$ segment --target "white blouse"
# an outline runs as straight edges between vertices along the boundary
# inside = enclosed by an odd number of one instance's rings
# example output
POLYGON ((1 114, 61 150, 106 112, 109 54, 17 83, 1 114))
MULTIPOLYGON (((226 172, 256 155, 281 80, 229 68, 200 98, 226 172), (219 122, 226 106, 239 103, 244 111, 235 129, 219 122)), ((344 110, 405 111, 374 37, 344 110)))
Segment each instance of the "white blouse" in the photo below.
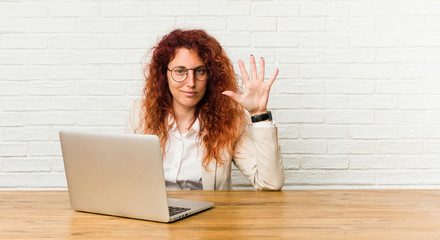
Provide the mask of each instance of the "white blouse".
MULTIPOLYGON (((203 154, 198 146, 200 141, 197 137, 200 130, 200 124, 198 118, 189 131, 185 133, 180 133, 175 122, 168 130, 169 137, 165 149, 163 167, 164 165, 164 173, 167 190, 202 190, 202 160, 203 154)), ((266 121, 262 122, 254 123, 252 127, 270 127, 274 125, 272 121, 266 121)))

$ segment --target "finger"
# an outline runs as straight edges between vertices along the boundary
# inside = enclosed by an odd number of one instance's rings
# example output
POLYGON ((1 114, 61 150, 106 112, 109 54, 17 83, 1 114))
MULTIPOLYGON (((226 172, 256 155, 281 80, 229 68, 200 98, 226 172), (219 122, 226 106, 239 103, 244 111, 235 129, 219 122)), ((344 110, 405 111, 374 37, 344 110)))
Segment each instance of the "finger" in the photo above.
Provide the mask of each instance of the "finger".
POLYGON ((259 80, 264 82, 265 68, 265 62, 263 57, 261 57, 260 60, 260 69, 259 76, 259 80))
POLYGON ((249 81, 250 81, 249 76, 244 65, 243 61, 241 60, 239 60, 239 66, 242 77, 245 84, 246 86, 249 81))
POLYGON ((257 71, 256 67, 255 58, 252 54, 250 57, 250 64, 251 70, 252 80, 256 80, 258 79, 257 76, 257 71))
POLYGON ((241 103, 241 95, 238 94, 232 91, 228 91, 230 90, 222 92, 222 94, 230 97, 236 101, 236 102, 241 103))
POLYGON ((278 67, 274 72, 271 78, 270 77, 268 84, 269 82, 269 86, 271 86, 275 80, 279 72, 279 71, 278 67))

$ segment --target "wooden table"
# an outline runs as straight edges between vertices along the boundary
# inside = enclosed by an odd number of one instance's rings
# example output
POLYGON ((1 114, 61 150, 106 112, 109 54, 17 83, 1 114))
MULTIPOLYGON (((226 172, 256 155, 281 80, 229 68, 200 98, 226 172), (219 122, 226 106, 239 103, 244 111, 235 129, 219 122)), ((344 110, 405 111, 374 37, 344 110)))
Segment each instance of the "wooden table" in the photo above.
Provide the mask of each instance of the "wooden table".
POLYGON ((196 200, 211 201, 215 203, 214 208, 176 222, 168 224, 78 212, 71 210, 67 191, 0 191, 0 239, 267 239, 351 239, 366 239, 371 240, 400 239, 440 239, 440 190, 308 190, 306 191, 282 191, 278 192, 260 191, 170 191, 168 196, 196 200))

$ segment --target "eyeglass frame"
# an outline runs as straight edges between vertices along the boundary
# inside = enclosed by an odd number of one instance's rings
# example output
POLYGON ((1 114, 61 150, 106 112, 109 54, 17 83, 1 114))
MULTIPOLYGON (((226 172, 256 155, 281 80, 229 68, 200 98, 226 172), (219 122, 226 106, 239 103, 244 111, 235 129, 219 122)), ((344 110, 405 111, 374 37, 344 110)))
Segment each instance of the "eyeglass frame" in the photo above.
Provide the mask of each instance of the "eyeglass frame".
POLYGON ((167 70, 171 72, 171 76, 174 81, 179 83, 183 82, 187 79, 188 75, 188 70, 193 70, 193 72, 194 78, 198 80, 199 81, 205 81, 207 80, 209 76, 206 79, 202 80, 198 79, 196 73, 195 75, 195 70, 202 68, 205 68, 205 70, 207 73, 207 74, 209 73, 208 68, 207 70, 205 66, 200 66, 193 68, 188 68, 181 66, 176 66, 171 69, 167 68, 167 70), (184 68, 186 71, 186 75, 184 79, 180 81, 179 81, 175 79, 174 78, 172 73, 175 68, 184 68))

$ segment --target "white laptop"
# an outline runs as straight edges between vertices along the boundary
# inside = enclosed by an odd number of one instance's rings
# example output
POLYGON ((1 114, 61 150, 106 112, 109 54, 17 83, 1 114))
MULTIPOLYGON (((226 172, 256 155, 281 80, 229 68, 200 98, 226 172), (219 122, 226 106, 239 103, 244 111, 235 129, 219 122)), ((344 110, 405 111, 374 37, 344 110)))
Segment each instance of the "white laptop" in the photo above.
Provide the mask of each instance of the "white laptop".
POLYGON ((160 144, 158 137, 153 135, 115 134, 102 134, 66 131, 60 131, 60 138, 71 205, 74 210, 95 213, 147 220, 162 222, 171 222, 212 207, 214 203, 189 200, 167 198, 160 144))

